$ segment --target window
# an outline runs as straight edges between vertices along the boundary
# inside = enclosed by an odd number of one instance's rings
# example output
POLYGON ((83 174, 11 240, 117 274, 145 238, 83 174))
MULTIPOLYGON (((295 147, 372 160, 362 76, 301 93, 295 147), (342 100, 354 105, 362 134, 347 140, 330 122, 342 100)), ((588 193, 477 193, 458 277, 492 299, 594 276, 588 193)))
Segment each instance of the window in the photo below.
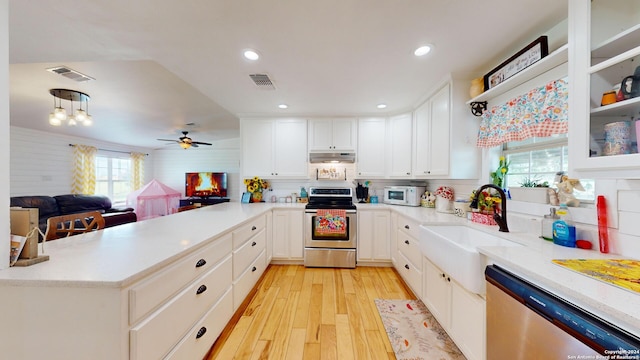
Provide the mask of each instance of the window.
MULTIPOLYGON (((523 141, 506 143, 503 149, 504 154, 509 164, 509 170, 506 177, 505 187, 515 187, 520 186, 525 180, 534 180, 540 183, 547 182, 551 188, 555 188, 556 174, 560 171, 568 172, 568 153, 567 136, 565 134, 556 136, 544 138, 530 138, 523 141)), ((574 195, 581 201, 593 202, 595 198, 595 182, 592 180, 581 179, 581 183, 586 191, 575 191, 574 195)))
POLYGON ((126 198, 131 190, 130 178, 131 180, 131 161, 129 157, 111 157, 104 155, 96 155, 96 194, 104 195, 109 197, 113 204, 122 204, 126 203, 126 198))

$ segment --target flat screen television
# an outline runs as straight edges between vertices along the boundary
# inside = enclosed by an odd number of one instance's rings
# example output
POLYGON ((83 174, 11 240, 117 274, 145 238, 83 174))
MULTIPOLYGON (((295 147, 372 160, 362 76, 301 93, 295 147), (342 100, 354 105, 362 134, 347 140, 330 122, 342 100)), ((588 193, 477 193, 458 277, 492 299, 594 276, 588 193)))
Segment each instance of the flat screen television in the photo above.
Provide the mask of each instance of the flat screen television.
POLYGON ((214 197, 227 197, 227 172, 189 172, 185 174, 185 197, 199 197, 203 198, 214 197))

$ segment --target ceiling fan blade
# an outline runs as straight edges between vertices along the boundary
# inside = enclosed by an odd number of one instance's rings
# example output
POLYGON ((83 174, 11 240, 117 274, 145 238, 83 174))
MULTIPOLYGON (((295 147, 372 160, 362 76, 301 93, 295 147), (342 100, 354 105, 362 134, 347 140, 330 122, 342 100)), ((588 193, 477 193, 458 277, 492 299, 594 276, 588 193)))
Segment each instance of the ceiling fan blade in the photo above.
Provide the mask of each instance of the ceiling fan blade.
POLYGON ((193 147, 200 147, 196 144, 198 143, 193 142, 189 144, 193 147))
POLYGON ((181 142, 177 140, 163 139, 156 139, 159 141, 164 141, 177 142, 181 142))
POLYGON ((212 145, 211 143, 201 142, 195 141, 190 142, 193 144, 206 145, 210 145, 208 146, 212 145))

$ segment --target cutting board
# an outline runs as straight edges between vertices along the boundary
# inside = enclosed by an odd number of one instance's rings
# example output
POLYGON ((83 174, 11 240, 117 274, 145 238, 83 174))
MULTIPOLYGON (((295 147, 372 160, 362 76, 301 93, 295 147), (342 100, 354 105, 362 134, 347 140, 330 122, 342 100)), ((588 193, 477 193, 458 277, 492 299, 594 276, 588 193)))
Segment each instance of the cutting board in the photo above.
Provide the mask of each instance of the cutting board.
POLYGON ((556 264, 589 277, 629 290, 640 293, 640 260, 618 259, 555 259, 551 260, 556 264))

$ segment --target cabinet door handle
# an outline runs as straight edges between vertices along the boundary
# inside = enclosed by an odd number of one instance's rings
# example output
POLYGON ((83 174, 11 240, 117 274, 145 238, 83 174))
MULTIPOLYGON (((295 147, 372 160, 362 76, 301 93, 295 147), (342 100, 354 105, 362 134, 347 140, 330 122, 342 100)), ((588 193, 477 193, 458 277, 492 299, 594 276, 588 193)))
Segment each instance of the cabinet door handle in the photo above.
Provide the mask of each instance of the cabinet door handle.
POLYGON ((408 172, 407 171, 406 175, 410 175, 412 173, 408 172))
POLYGON ((202 259, 198 260, 195 266, 197 268, 204 266, 206 264, 206 260, 202 259))
POLYGON ((255 267, 256 266, 252 267, 252 272, 254 272, 258 269, 255 267))
POLYGON ((446 275, 443 273, 441 275, 442 278, 445 278, 446 275))
POLYGON ((409 240, 405 240, 404 242, 405 244, 409 245, 409 240))
POLYGON ((405 264, 404 267, 409 270, 410 268, 408 264, 405 264))
POLYGON ((204 285, 202 285, 197 289, 196 294, 198 295, 204 293, 207 289, 206 285, 202 284, 204 285))
POLYGON ((198 339, 202 337, 207 331, 206 327, 201 327, 198 331, 196 337, 196 339, 198 339))
POLYGON ((450 282, 451 281, 449 276, 448 278, 447 276, 447 281, 450 282))
POLYGON ((257 245, 257 243, 256 242, 252 242, 251 247, 252 245, 252 247, 257 245))
POLYGON ((254 231, 258 228, 256 226, 252 226, 251 231, 254 231))
POLYGON ((410 229, 410 226, 409 225, 405 225, 404 228, 406 229, 410 229))

